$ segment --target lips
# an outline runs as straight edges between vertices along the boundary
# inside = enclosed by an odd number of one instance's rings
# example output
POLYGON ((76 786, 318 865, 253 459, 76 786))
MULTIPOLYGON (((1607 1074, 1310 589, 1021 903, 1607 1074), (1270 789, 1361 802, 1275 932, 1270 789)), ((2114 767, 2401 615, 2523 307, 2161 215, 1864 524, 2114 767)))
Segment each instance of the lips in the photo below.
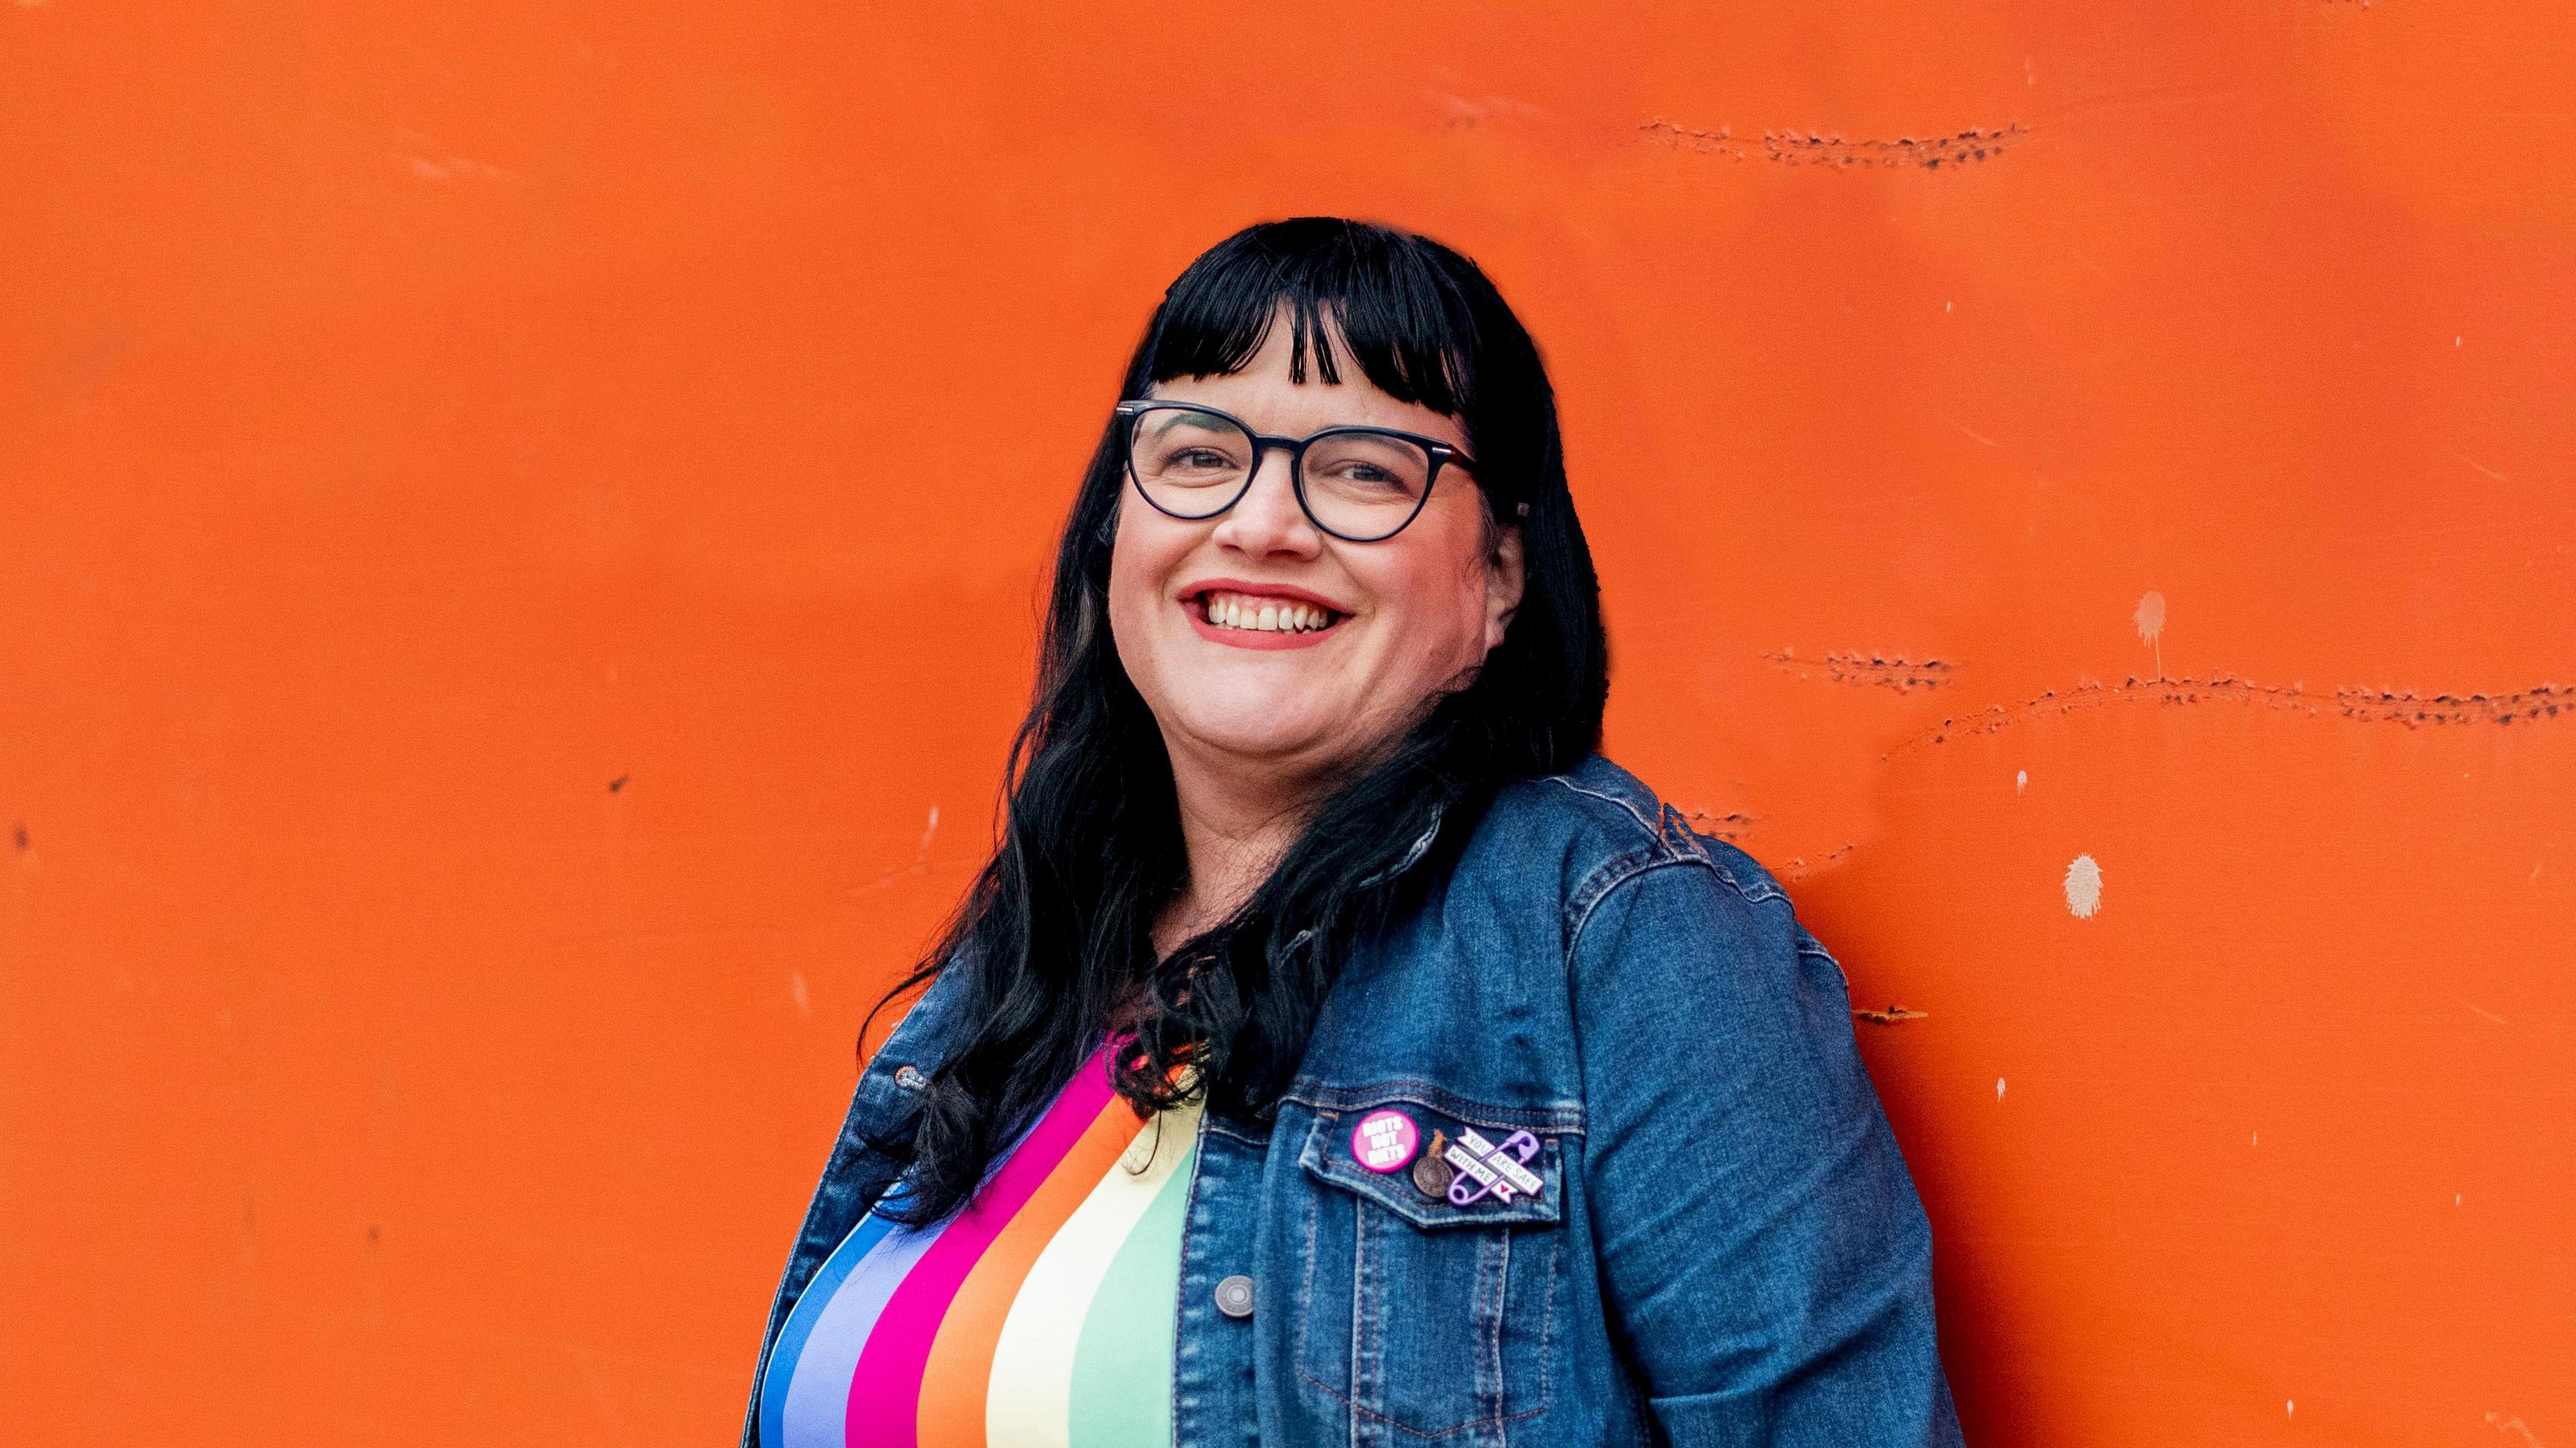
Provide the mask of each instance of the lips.
POLYGON ((1351 616, 1349 612, 1310 592, 1277 585, 1250 584, 1232 580, 1215 580, 1192 584, 1178 600, 1198 632, 1214 641, 1241 647, 1268 649, 1302 647, 1317 643, 1351 616))

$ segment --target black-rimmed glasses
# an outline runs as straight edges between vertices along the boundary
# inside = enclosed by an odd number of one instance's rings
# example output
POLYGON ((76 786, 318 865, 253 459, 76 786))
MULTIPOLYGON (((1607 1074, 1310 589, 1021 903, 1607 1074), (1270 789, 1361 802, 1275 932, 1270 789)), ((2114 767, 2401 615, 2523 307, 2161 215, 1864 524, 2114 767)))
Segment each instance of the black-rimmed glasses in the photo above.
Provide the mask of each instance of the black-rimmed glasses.
POLYGON ((1320 531, 1347 542, 1374 542, 1395 536, 1419 514, 1445 464, 1473 470, 1473 460, 1451 444, 1411 433, 1372 427, 1332 427, 1301 439, 1260 435, 1240 419, 1212 408, 1176 402, 1130 400, 1116 405, 1130 478, 1149 505, 1174 518, 1200 521, 1224 513, 1245 495, 1266 449, 1287 449, 1294 493, 1304 514, 1320 531))

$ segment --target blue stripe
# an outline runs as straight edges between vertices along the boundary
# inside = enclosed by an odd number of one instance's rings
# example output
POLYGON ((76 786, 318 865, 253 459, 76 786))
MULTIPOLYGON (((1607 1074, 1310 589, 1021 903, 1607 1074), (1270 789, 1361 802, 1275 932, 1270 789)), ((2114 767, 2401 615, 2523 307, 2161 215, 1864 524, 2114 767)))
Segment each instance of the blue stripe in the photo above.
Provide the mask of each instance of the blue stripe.
POLYGON ((759 1439, 764 1448, 785 1448, 784 1418, 788 1386, 805 1344, 828 1303, 853 1270, 898 1225, 872 1212, 854 1228, 803 1289, 773 1348, 762 1392, 759 1439))

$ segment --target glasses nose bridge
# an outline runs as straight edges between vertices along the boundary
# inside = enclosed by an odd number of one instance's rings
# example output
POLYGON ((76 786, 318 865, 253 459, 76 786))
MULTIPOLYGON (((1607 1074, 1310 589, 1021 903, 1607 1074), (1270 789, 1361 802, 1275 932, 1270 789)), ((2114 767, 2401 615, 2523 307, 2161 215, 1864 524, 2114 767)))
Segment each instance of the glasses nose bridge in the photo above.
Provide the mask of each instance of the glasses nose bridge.
POLYGON ((1260 434, 1246 427, 1245 432, 1252 444, 1251 459, 1242 490, 1237 496, 1238 505, 1258 483, 1268 454, 1275 450, 1287 453, 1286 480, 1291 496, 1296 499, 1299 509, 1304 512, 1306 506, 1298 475, 1309 439, 1260 434))
POLYGON ((1257 476, 1267 454, 1273 450, 1286 451, 1292 478, 1302 462, 1302 455, 1310 439, 1258 434, 1247 429, 1253 448, 1251 475, 1257 476))

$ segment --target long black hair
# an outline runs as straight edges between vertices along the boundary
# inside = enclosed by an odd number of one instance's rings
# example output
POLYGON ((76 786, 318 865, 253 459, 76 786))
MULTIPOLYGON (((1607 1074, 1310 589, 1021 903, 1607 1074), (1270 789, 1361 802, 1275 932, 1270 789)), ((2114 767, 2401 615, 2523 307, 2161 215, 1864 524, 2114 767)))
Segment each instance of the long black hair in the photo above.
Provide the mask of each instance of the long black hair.
POLYGON ((1405 738, 1338 783, 1258 890, 1230 917, 1158 961, 1150 927, 1185 884, 1186 863, 1170 766, 1157 726, 1116 655, 1106 605, 1114 528, 1125 490, 1124 452, 1113 426, 1095 451, 1060 540, 1032 705, 1011 746, 1001 842, 930 955, 878 1008, 946 969, 966 972, 963 1039, 930 1079, 901 1141, 879 1143, 907 1160, 911 1187, 902 1216, 935 1221, 964 1204, 1016 1132, 1050 1101, 1116 1022, 1136 1035, 1115 1065, 1118 1092, 1144 1113, 1202 1094, 1212 1113, 1263 1118, 1294 1075, 1339 961, 1394 911, 1426 843, 1460 838, 1502 782, 1566 770, 1598 746, 1607 687, 1607 648, 1593 566, 1568 491, 1552 390, 1531 337, 1473 261, 1426 237, 1345 219, 1305 217, 1251 226, 1203 253, 1166 291, 1125 374, 1123 399, 1175 377, 1229 374, 1248 364, 1282 314, 1292 326, 1291 378, 1336 383, 1349 363, 1383 392, 1458 419, 1465 432, 1490 527, 1521 529, 1526 585, 1516 613, 1472 681, 1440 698, 1405 738))

